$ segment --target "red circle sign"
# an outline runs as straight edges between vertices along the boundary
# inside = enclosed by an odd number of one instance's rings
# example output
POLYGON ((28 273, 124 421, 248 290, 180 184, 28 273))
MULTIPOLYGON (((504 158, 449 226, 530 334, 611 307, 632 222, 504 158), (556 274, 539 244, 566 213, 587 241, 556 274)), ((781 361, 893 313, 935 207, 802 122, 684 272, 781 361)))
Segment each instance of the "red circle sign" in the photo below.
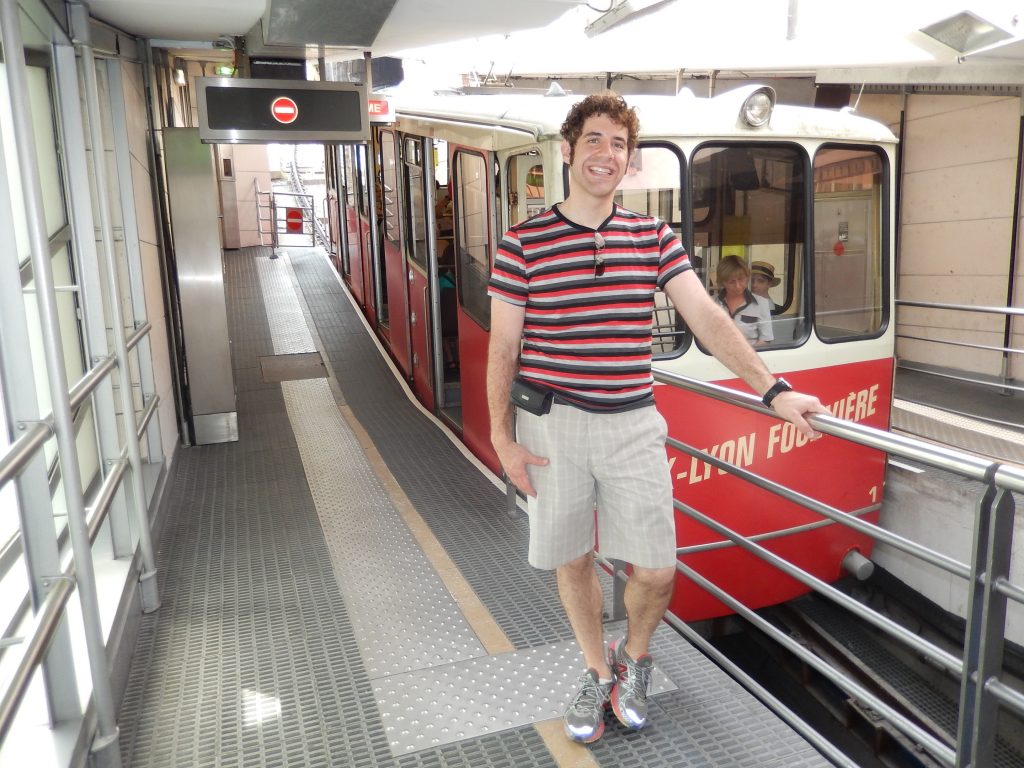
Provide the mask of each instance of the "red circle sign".
POLYGON ((296 103, 289 97, 282 96, 274 99, 271 105, 271 113, 275 120, 283 124, 289 124, 295 121, 298 116, 298 108, 296 103))

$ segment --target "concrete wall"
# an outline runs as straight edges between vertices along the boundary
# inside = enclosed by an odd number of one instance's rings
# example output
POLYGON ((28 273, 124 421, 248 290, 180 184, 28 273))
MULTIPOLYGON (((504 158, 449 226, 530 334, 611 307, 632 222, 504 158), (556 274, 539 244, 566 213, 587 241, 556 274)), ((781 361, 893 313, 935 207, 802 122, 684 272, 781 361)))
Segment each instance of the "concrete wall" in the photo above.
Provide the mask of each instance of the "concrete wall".
MULTIPOLYGON (((903 152, 901 240, 897 298, 931 302, 1006 307, 1017 166, 1017 143, 1020 100, 1016 97, 988 95, 912 94, 907 99, 903 152)), ((1002 347, 1004 319, 1001 315, 904 308, 898 310, 897 333, 931 339, 942 339, 1002 347)), ((909 339, 897 339, 897 354, 901 360, 991 376, 999 376, 1003 357, 997 352, 909 339)), ((898 132, 900 96, 864 97, 858 112, 882 121, 898 132)), ((1024 265, 1017 263, 1016 307, 1024 300, 1024 265)), ((1017 322, 1013 346, 1024 349, 1024 324, 1017 322)), ((1011 374, 1024 374, 1024 361, 1017 360, 1011 374)))

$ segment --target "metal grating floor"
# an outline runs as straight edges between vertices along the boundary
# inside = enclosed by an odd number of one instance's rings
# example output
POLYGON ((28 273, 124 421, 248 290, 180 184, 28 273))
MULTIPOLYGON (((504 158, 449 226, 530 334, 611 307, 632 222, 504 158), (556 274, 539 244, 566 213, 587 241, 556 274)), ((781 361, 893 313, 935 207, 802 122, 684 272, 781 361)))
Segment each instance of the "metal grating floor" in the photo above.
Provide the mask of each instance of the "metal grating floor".
MULTIPOLYGON (((530 721, 550 714, 521 714, 514 708, 538 703, 536 679, 547 675, 554 712, 570 683, 555 679, 576 666, 552 575, 534 570, 525 563, 526 521, 504 515, 504 496, 407 400, 319 250, 290 248, 284 258, 271 261, 268 247, 226 253, 226 287, 237 390, 240 441, 182 450, 171 481, 165 531, 159 547, 163 607, 143 619, 120 719, 123 756, 131 766, 505 766, 515 768, 556 764, 530 721), (410 538, 337 411, 338 392, 324 379, 267 383, 261 376, 259 357, 317 351, 301 305, 305 301, 342 398, 372 438, 390 471, 516 649, 512 653, 488 657, 410 538), (441 736, 445 724, 426 717, 454 701, 478 707, 473 730, 441 736), (397 737, 395 711, 415 720, 405 739, 397 737)), ((641 734, 614 725, 591 753, 600 766, 824 766, 827 762, 667 627, 655 635, 661 678, 655 722, 641 734)))

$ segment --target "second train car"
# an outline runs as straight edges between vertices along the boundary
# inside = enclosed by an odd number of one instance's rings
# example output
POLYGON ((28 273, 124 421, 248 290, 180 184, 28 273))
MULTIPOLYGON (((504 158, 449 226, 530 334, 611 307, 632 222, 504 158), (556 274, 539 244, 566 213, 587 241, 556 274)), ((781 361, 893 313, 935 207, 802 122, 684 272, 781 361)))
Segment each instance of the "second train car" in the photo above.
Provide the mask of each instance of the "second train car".
MULTIPOLYGON (((727 255, 771 265, 774 341, 757 349, 769 368, 801 390, 817 394, 835 415, 885 429, 889 424, 893 374, 892 280, 894 135, 885 126, 850 112, 778 105, 770 87, 750 85, 707 99, 692 95, 627 97, 641 118, 641 141, 615 199, 621 206, 666 220, 683 241, 698 273, 712 293, 717 262, 727 255)), ((396 122, 374 127, 372 144, 328 148, 328 179, 333 257, 351 293, 421 403, 449 425, 488 467, 501 472, 490 442, 485 383, 489 319, 487 284, 496 248, 505 229, 564 199, 568 178, 561 155, 559 127, 575 97, 508 94, 439 96, 395 104, 396 122)), ((673 437, 848 512, 876 521, 883 488, 885 456, 829 437, 808 444, 789 425, 667 385, 657 385, 656 401, 673 437)), ((769 538, 764 545, 818 577, 831 582, 843 575, 842 562, 851 549, 870 556, 871 540, 841 525, 811 526, 819 517, 688 456, 670 449, 675 497, 745 535, 788 533, 769 538)), ((807 588, 735 547, 711 547, 682 555, 686 563, 754 608, 774 604, 802 594, 807 588)), ((655 309, 654 368, 743 390, 746 386, 705 351, 659 292, 655 309)), ((723 615, 729 609, 680 576, 671 609, 688 622, 723 615)), ((718 535, 677 512, 677 545, 687 547, 719 541, 718 535)))

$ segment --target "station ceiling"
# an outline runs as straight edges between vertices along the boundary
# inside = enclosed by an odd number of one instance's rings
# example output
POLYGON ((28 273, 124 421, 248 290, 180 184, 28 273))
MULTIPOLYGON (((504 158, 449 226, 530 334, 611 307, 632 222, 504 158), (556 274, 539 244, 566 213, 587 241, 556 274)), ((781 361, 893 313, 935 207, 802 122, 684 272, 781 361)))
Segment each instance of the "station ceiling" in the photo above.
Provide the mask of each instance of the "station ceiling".
POLYGON ((815 71, 821 80, 888 82, 984 82, 1024 85, 1024 1, 1008 0, 856 0, 633 0, 363 0, 89 0, 93 16, 134 35, 167 43, 164 47, 185 48, 190 41, 213 43, 244 35, 250 54, 328 60, 362 57, 363 53, 453 60, 464 72, 489 70, 517 75, 715 70, 746 71, 815 71))

